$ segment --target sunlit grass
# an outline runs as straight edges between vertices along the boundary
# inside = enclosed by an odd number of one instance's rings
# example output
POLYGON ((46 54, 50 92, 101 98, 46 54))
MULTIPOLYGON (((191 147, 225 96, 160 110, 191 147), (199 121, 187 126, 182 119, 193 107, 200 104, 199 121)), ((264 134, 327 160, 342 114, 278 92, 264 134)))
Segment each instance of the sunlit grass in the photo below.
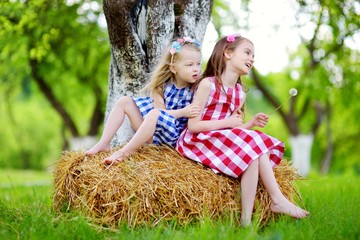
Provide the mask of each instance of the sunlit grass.
POLYGON ((360 200, 360 177, 352 174, 337 176, 315 176, 300 185, 300 190, 304 200, 306 208, 311 212, 310 216, 306 219, 302 220, 295 220, 285 217, 279 221, 271 224, 268 228, 264 229, 264 235, 272 239, 360 239, 360 232, 359 228, 360 224, 360 210, 359 206, 360 200))
POLYGON ((284 216, 277 221, 262 229, 258 229, 254 226, 246 229, 236 226, 229 220, 214 222, 207 220, 199 223, 182 226, 177 225, 175 221, 168 223, 163 223, 154 228, 148 227, 138 227, 130 230, 125 224, 120 226, 116 230, 104 228, 93 224, 87 219, 76 213, 67 213, 57 214, 52 207, 52 196, 53 190, 50 173, 28 171, 0 171, 0 236, 4 239, 169 239, 173 240, 198 239, 300 239, 360 239, 360 220, 359 216, 360 190, 360 177, 353 174, 337 176, 311 176, 308 180, 298 183, 305 207, 311 212, 309 218, 297 220, 284 216), (49 184, 37 184, 44 181, 49 184))
POLYGON ((44 171, 26 170, 3 169, 0 169, 0 188, 15 186, 23 185, 24 186, 48 185, 52 185, 52 174, 49 172, 44 171))

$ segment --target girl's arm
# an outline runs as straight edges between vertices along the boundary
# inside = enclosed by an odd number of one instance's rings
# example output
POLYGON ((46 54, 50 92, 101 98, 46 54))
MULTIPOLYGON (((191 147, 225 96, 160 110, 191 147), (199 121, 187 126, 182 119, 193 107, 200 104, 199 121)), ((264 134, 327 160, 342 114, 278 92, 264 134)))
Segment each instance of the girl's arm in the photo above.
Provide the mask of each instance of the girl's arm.
MULTIPOLYGON (((203 132, 227 128, 234 128, 240 126, 242 122, 240 114, 236 113, 227 118, 220 120, 201 120, 201 114, 193 118, 189 118, 188 125, 188 130, 193 133, 203 132)), ((202 111, 203 111, 209 96, 211 88, 211 83, 209 79, 205 77, 200 83, 196 92, 193 102, 193 104, 198 105, 202 111)))
POLYGON ((194 117, 200 114, 200 109, 197 105, 191 104, 190 104, 185 107, 181 109, 175 110, 167 110, 165 107, 164 98, 157 93, 154 93, 153 97, 154 99, 154 108, 160 109, 175 117, 175 118, 188 117, 194 117))

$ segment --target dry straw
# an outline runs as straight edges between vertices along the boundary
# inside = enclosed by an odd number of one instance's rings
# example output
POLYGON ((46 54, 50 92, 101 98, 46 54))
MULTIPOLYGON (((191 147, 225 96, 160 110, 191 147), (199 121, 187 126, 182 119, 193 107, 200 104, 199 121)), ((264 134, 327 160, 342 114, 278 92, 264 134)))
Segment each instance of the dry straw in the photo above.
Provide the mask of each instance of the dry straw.
MULTIPOLYGON (((170 147, 162 146, 147 145, 141 148, 118 165, 107 168, 101 163, 103 158, 112 153, 101 153, 91 156, 85 156, 82 151, 74 151, 64 152, 54 168, 54 192, 53 201, 55 209, 60 212, 65 210, 78 211, 83 213, 93 221, 104 226, 113 227, 126 222, 131 227, 142 225, 154 226, 161 222, 175 219, 180 224, 187 224, 191 222, 203 220, 207 218, 214 219, 228 217, 238 224, 241 209, 240 196, 240 185, 238 180, 216 174, 211 170, 183 157, 170 147)), ((301 178, 287 161, 283 160, 281 164, 274 169, 276 178, 285 196, 293 202, 302 200, 294 183, 301 178)), ((259 225, 265 225, 278 216, 270 211, 270 199, 260 180, 256 197, 256 220, 259 225)))

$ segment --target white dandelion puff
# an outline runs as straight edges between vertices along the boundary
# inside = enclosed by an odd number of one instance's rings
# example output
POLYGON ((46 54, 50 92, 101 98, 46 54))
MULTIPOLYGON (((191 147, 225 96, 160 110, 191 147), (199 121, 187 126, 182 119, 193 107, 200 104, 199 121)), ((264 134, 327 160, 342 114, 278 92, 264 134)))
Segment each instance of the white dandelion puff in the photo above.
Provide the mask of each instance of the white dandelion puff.
POLYGON ((289 91, 290 96, 296 96, 298 92, 296 88, 291 88, 289 91))

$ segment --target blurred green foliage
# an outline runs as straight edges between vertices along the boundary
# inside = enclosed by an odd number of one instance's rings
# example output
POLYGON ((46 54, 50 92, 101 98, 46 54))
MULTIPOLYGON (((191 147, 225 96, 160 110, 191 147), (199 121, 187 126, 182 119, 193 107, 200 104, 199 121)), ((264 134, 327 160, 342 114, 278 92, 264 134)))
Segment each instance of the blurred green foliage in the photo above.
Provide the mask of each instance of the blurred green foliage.
POLYGON ((61 122, 47 102, 46 102, 38 96, 29 98, 29 100, 25 101, 21 99, 13 99, 11 109, 5 110, 2 103, 0 110, 1 117, 0 120, 0 132, 1 136, 0 141, 1 147, 3 145, 0 163, 0 168, 44 169, 46 163, 54 162, 58 157, 61 150, 61 139, 60 130, 61 122))
POLYGON ((0 44, 1 48, 0 57, 0 107, 1 123, 0 132, 3 149, 0 161, 0 167, 27 168, 42 169, 57 158, 70 138, 91 134, 96 134, 103 121, 107 88, 107 78, 110 58, 108 37, 106 28, 101 25, 102 3, 98 1, 62 1, 58 0, 50 1, 43 0, 21 1, 0 1, 0 44))

